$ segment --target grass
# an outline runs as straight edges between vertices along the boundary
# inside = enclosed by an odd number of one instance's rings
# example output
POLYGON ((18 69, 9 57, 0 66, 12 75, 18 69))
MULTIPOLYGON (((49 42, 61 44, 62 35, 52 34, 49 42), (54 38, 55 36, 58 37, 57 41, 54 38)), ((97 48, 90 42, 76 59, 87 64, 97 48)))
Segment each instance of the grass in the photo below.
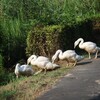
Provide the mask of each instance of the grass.
MULTIPOLYGON (((65 62, 67 61, 61 61, 57 63, 62 67, 60 68, 52 71, 48 71, 45 75, 44 72, 40 73, 40 74, 33 76, 35 75, 28 77, 21 77, 18 79, 14 78, 14 75, 13 78, 7 85, 0 86, 0 100, 34 100, 41 95, 52 88, 58 81, 68 73, 68 71, 72 69, 74 67, 69 66, 65 67, 67 63, 65 62)), ((85 58, 88 58, 88 55, 86 54, 84 54, 85 58)), ((93 54, 92 57, 94 57, 93 54)))
POLYGON ((0 97, 1 97, 0 99, 3 100, 34 100, 39 96, 43 94, 43 93, 47 91, 58 82, 58 80, 66 74, 67 74, 67 72, 73 67, 66 67, 68 68, 62 67, 60 68, 52 71, 48 71, 47 74, 41 73, 35 76, 25 77, 21 77, 18 79, 16 79, 12 82, 11 82, 8 84, 4 86, 0 86, 0 97))

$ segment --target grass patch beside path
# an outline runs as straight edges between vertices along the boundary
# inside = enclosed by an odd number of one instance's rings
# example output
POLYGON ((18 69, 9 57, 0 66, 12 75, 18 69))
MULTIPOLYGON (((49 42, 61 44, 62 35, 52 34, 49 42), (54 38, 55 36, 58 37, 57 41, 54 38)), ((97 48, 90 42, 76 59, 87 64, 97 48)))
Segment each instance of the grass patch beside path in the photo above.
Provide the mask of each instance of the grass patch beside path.
POLYGON ((72 67, 67 68, 63 67, 60 68, 52 71, 48 71, 47 74, 41 73, 35 76, 27 77, 22 77, 18 79, 17 79, 10 83, 4 86, 1 86, 0 89, 0 100, 35 100, 35 98, 39 96, 51 88, 52 88, 53 84, 54 86, 56 82, 62 77, 66 74, 67 74, 68 70, 70 70, 72 67))

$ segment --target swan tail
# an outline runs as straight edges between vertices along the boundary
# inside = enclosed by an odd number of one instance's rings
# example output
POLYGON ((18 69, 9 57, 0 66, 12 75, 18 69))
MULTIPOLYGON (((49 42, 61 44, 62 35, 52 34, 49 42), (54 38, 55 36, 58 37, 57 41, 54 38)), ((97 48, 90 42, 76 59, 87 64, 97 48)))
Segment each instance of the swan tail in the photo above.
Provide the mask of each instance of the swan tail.
POLYGON ((97 47, 97 50, 100 51, 100 47, 97 47))
POLYGON ((84 59, 84 56, 77 55, 76 57, 77 61, 80 61, 84 59))
POLYGON ((53 64, 53 68, 59 68, 60 66, 56 64, 53 64))

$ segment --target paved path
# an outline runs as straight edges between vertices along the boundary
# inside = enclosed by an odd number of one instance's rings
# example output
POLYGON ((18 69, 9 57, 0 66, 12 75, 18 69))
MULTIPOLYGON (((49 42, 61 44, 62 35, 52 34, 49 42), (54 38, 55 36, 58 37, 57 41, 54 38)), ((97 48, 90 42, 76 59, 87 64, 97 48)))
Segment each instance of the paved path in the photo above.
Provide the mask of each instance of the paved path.
POLYGON ((40 96, 40 97, 36 99, 39 100, 100 100, 100 58, 96 59, 88 60, 85 60, 81 62, 74 68, 63 78, 49 91, 42 96, 40 96))

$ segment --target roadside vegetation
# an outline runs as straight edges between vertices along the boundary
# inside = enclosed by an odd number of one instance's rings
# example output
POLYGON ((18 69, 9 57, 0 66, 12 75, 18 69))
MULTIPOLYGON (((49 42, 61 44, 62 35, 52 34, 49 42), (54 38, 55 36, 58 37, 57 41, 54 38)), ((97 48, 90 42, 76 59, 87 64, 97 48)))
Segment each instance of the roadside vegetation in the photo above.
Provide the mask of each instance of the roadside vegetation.
MULTIPOLYGON (((62 76, 67 70, 65 71, 63 66, 61 69, 54 70, 53 72, 49 72, 45 75, 41 74, 36 76, 28 77, 30 78, 23 77, 17 80, 15 77, 14 72, 15 64, 18 62, 22 63, 26 61, 29 56, 33 54, 45 56, 51 58, 57 49, 61 49, 64 51, 68 49, 74 49, 73 44, 76 39, 80 37, 84 38, 85 41, 90 40, 96 42, 99 47, 100 45, 100 40, 99 42, 100 32, 100 0, 0 0, 0 93, 1 97, 5 100, 7 99, 12 100, 18 97, 18 100, 19 100, 20 97, 27 98, 35 91, 36 93, 43 87, 48 86, 54 82, 50 80, 54 80, 57 78, 62 76), (25 92, 29 90, 31 93, 25 96, 26 95, 20 89, 24 90, 25 88, 25 92), (39 86, 34 87, 37 89, 32 88, 38 83, 39 83, 39 86), (25 82, 25 87, 20 87, 23 86, 19 84, 24 84, 25 82), (42 78, 44 83, 41 83, 42 78), (45 81, 44 79, 43 77, 45 77, 45 81)), ((77 47, 75 51, 79 53, 77 54, 81 54, 85 51, 80 50, 77 47)))
POLYGON ((59 80, 65 75, 67 74, 65 73, 69 73, 68 72, 72 67, 67 68, 63 67, 62 68, 54 70, 55 71, 48 71, 47 74, 44 74, 42 71, 42 73, 35 76, 27 77, 21 77, 18 79, 13 78, 7 85, 3 86, 0 87, 0 99, 3 100, 35 100, 36 98, 44 93, 53 87, 58 81, 59 80))

